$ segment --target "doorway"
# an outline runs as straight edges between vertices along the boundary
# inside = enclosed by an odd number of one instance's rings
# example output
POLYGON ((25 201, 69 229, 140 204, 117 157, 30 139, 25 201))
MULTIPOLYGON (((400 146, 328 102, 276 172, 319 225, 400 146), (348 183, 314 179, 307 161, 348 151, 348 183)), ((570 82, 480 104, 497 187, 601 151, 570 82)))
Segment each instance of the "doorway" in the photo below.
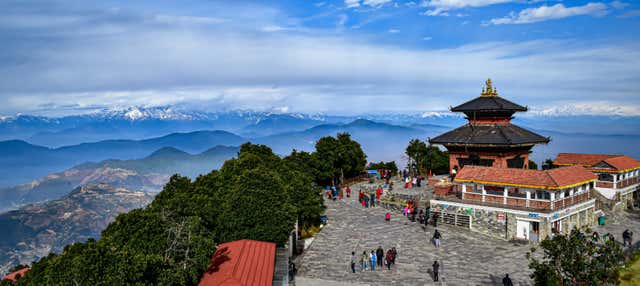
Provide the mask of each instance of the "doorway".
POLYGON ((530 228, 531 223, 528 221, 517 220, 516 223, 516 237, 520 239, 524 239, 529 240, 529 236, 530 228))

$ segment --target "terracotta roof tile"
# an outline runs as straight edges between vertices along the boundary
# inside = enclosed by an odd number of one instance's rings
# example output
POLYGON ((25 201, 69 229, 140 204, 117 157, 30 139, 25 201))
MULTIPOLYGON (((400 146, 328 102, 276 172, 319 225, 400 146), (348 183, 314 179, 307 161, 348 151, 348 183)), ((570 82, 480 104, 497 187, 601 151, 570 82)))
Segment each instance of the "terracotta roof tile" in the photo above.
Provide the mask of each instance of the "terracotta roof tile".
POLYGON ((274 243, 251 240, 239 240, 231 242, 220 244, 217 249, 211 260, 212 263, 201 279, 199 285, 205 286, 272 286, 273 276, 275 265, 275 256, 276 246, 274 243))
POLYGON ((464 166, 458 173, 455 179, 456 182, 494 183, 498 185, 513 186, 546 189, 561 189, 571 187, 574 185, 596 180, 597 176, 580 166, 563 167, 545 171, 524 169, 487 167, 475 166, 464 166))
POLYGON ((621 156, 610 158, 605 159, 604 162, 618 170, 622 171, 623 170, 628 170, 633 169, 640 168, 640 161, 637 160, 631 157, 623 155, 624 156, 621 156))
POLYGON ((557 165, 575 165, 592 166, 608 158, 620 156, 622 155, 598 154, 590 154, 568 153, 559 153, 553 163, 557 165))
POLYGON ((565 153, 559 153, 554 162, 555 165, 581 165, 587 167, 591 170, 597 170, 612 169, 616 171, 625 171, 640 168, 640 161, 628 156, 624 155, 596 154, 587 154, 565 153), (598 165, 603 162, 612 168, 604 168, 598 165))

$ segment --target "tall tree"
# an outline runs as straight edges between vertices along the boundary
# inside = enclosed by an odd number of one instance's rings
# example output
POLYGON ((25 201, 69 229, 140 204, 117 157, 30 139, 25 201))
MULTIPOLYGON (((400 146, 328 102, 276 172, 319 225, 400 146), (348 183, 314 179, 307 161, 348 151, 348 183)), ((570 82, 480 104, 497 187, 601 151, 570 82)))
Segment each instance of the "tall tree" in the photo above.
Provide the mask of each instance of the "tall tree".
POLYGON ((409 157, 409 167, 417 171, 426 171, 430 169, 436 171, 449 171, 449 159, 446 153, 442 151, 436 146, 427 145, 424 141, 417 139, 412 139, 409 143, 404 153, 409 157))
POLYGON ((322 137, 316 144, 316 152, 313 154, 317 157, 319 176, 323 178, 322 184, 335 184, 339 183, 342 177, 349 178, 359 175, 364 169, 367 162, 366 156, 359 143, 351 139, 349 133, 338 133, 337 138, 331 137, 322 137))

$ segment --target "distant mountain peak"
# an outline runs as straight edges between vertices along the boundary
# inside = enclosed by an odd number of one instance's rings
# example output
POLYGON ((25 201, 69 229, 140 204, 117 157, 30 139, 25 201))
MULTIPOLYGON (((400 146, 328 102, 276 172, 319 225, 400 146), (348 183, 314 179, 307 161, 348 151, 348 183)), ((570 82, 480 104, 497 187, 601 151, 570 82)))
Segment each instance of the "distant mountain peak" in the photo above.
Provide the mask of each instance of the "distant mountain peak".
POLYGON ((368 119, 360 118, 358 119, 357 119, 348 124, 348 125, 357 126, 369 126, 379 124, 382 124, 368 119))
POLYGON ((154 157, 170 155, 189 155, 188 153, 174 147, 162 147, 151 154, 147 157, 154 157))

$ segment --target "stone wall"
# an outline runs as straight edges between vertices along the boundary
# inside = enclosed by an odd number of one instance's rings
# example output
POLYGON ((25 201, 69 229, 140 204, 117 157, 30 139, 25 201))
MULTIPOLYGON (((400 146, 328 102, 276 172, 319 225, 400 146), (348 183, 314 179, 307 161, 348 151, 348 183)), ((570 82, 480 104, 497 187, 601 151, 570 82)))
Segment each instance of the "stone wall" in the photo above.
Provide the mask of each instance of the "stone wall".
MULTIPOLYGON (((505 239, 507 232, 507 228, 508 214, 503 212, 499 212, 470 208, 466 208, 443 204, 437 204, 431 203, 432 212, 433 211, 470 216, 471 226, 471 230, 487 235, 498 238, 505 239), (504 215, 504 219, 499 219, 498 214, 504 215)), ((513 228, 515 228, 514 224, 513 228)))

